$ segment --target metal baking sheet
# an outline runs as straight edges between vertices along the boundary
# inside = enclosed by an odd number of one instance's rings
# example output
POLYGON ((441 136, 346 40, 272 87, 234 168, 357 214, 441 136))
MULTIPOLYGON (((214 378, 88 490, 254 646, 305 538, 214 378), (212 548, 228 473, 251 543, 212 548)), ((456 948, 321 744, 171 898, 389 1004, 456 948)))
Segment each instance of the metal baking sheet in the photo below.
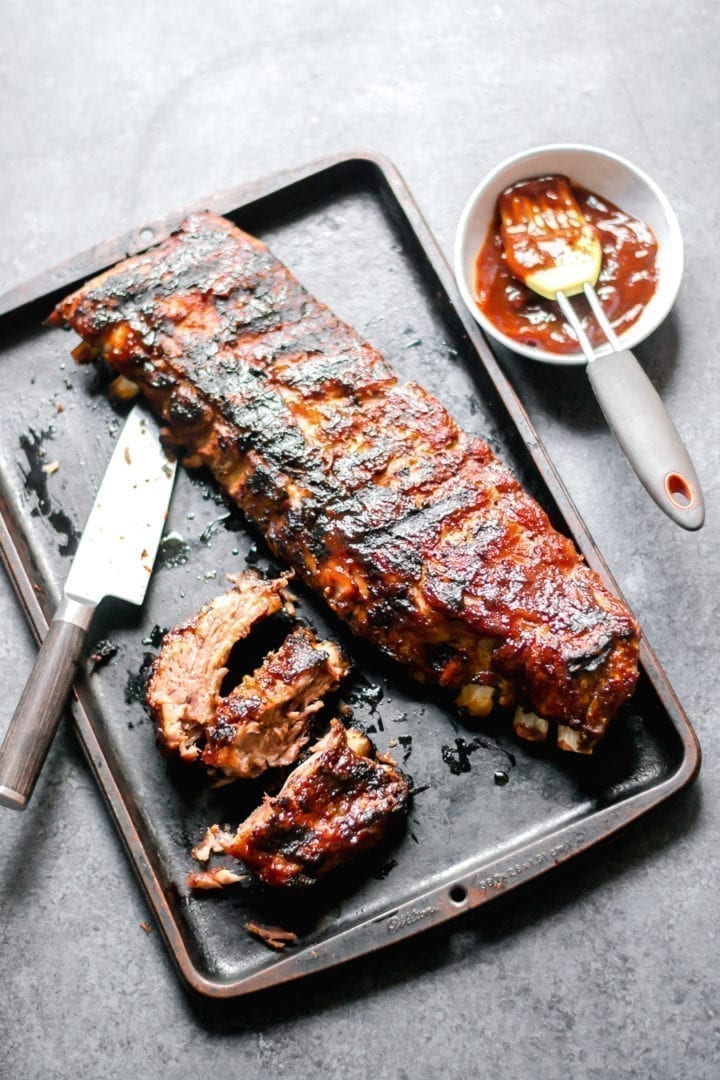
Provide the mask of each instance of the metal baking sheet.
MULTIPOLYGON (((415 794, 405 835, 303 896, 278 897, 247 886, 219 895, 190 898, 185 885, 192 845, 212 822, 236 823, 256 804, 261 788, 248 782, 211 792, 204 778, 161 758, 141 702, 143 674, 157 649, 159 628, 170 627, 224 588, 224 575, 248 564, 271 567, 267 551, 206 475, 180 471, 158 567, 143 612, 115 604, 97 618, 88 654, 99 639, 109 638, 118 651, 96 671, 88 660, 77 682, 72 711, 78 735, 178 969, 190 988, 209 997, 234 997, 326 968, 453 918, 539 875, 610 835, 690 782, 701 762, 696 738, 659 665, 644 642, 639 687, 591 759, 525 743, 514 738, 507 713, 471 725, 441 692, 422 687, 343 628, 313 596, 299 589, 301 615, 342 641, 355 662, 355 674, 343 697, 382 750, 390 750, 413 780, 415 794), (283 954, 272 953, 242 928, 250 918, 296 930, 299 943, 283 954)), ((1 299, 0 545, 6 567, 38 639, 43 633, 122 419, 122 409, 107 402, 102 376, 92 368, 76 368, 68 353, 75 339, 41 325, 56 301, 89 276, 160 239, 192 208, 213 208, 264 239, 309 290, 380 349, 404 379, 416 379, 441 398, 464 428, 485 436, 612 589, 616 588, 512 389, 458 296, 451 274, 398 172, 385 159, 360 153, 327 160, 245 189, 223 193, 81 255, 1 299), (42 466, 56 461, 60 467, 49 475, 42 466)))

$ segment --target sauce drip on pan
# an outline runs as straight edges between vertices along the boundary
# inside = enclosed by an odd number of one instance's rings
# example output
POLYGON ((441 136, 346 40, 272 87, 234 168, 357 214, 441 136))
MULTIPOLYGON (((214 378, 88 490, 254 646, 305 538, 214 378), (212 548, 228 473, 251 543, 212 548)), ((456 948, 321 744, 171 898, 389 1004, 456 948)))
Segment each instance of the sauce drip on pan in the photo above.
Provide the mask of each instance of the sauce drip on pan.
MULTIPOLYGON (((604 309, 616 332, 620 334, 634 324, 657 288, 657 243, 651 229, 607 200, 581 187, 573 186, 575 197, 585 217, 598 230, 603 254, 602 267, 596 289, 604 309)), ((500 228, 500 219, 497 211, 492 226, 476 260, 475 287, 479 307, 496 328, 514 340, 558 353, 575 352, 578 347, 574 334, 555 303, 539 296, 514 277, 506 262, 500 228)), ((581 317, 583 326, 593 345, 603 344, 605 339, 584 298, 576 297, 573 301, 581 317)))

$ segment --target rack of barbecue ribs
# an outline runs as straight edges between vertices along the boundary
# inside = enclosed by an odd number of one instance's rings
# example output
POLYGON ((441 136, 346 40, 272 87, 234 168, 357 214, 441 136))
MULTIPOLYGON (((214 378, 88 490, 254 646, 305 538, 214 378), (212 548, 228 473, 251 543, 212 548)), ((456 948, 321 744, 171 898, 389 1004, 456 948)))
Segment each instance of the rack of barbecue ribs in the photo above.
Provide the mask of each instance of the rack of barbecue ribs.
POLYGON ((165 242, 106 271, 57 305, 48 323, 72 327, 84 340, 73 353, 80 363, 100 357, 122 377, 136 383, 165 422, 172 440, 188 449, 188 465, 205 465, 263 535, 274 553, 297 571, 355 631, 410 668, 415 676, 454 689, 459 706, 485 716, 496 703, 515 706, 515 730, 525 738, 545 739, 550 731, 562 749, 590 752, 621 704, 631 695, 637 678, 638 629, 628 610, 606 587, 482 439, 462 432, 439 401, 415 383, 400 383, 380 353, 312 297, 260 241, 210 213, 195 213, 165 242))

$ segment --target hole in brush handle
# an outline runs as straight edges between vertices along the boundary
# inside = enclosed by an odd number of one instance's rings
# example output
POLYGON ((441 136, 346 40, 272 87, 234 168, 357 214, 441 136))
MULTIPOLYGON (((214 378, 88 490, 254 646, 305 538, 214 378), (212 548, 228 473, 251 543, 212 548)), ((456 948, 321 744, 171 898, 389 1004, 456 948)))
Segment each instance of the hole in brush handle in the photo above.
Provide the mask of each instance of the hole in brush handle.
POLYGON ((668 474, 665 480, 665 489, 670 500, 678 509, 683 510, 689 509, 695 504, 695 494, 691 485, 686 478, 679 473, 675 472, 668 474))

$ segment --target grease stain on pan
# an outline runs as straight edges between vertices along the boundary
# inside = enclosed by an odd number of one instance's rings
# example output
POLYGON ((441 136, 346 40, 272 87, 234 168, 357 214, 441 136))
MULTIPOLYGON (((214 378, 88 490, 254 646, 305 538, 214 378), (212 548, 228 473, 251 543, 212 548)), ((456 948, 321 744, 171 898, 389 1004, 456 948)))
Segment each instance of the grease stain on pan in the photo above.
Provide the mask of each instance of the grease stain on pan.
POLYGON ((171 532, 161 538, 154 569, 173 569, 189 563, 191 554, 191 546, 179 533, 171 532))
POLYGON ((168 628, 163 627, 156 623, 153 626, 145 638, 142 639, 142 644, 148 646, 155 648, 159 648, 165 636, 168 632, 168 628))
POLYGON ((140 666, 137 671, 129 670, 124 693, 124 699, 127 706, 136 703, 144 704, 147 684, 155 657, 155 653, 145 652, 140 666))
MULTIPOLYGON (((467 740, 461 737, 456 737, 454 747, 447 744, 443 745, 441 749, 442 760, 447 765, 452 775, 458 776, 470 772, 472 767, 471 756, 481 749, 489 750, 503 754, 507 760, 510 767, 516 767, 516 758, 514 754, 501 746, 476 735, 473 739, 467 740)), ((498 786, 502 786, 510 780, 506 769, 495 769, 494 774, 494 781, 498 786)))
POLYGON ((406 764, 412 753, 412 744, 413 740, 411 735, 402 735, 398 737, 398 742, 402 748, 403 753, 402 760, 402 765, 406 764))
POLYGON ((43 470, 46 454, 43 444, 46 439, 52 439, 55 433, 51 427, 38 431, 32 428, 20 435, 19 444, 26 458, 27 464, 27 472, 21 467, 25 488, 36 498, 36 504, 31 511, 31 516, 44 518, 62 539, 57 548, 61 556, 73 556, 77 549, 81 533, 70 517, 49 493, 49 474, 43 470))
POLYGON ((471 771, 471 755, 480 749, 492 749, 491 744, 483 739, 476 737, 469 741, 459 736, 455 741, 454 748, 446 744, 442 746, 441 751, 442 760, 448 767, 452 775, 457 776, 471 771))
POLYGON ((227 527, 227 521, 231 516, 229 512, 211 521, 200 534, 199 541, 207 546, 211 545, 212 539, 223 527, 227 527))
POLYGON ((397 859, 390 859, 373 874, 373 877, 378 880, 384 880, 398 864, 397 859))
POLYGON ((371 713, 377 712, 377 706, 384 696, 384 692, 382 687, 367 680, 364 675, 359 674, 355 685, 350 689, 346 695, 346 699, 350 705, 365 705, 371 713))

